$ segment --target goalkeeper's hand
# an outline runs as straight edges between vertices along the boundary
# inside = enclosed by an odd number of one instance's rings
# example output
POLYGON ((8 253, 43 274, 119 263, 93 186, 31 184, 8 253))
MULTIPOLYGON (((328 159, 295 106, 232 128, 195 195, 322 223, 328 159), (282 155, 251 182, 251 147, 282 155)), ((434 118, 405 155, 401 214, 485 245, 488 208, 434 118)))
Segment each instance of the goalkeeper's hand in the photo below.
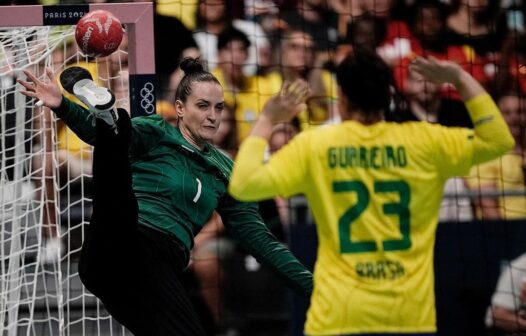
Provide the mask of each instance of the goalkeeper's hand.
POLYGON ((58 108, 62 102, 62 92, 55 77, 53 70, 47 67, 46 72, 47 81, 39 80, 30 70, 24 70, 27 80, 18 79, 17 82, 23 86, 26 90, 21 90, 21 93, 29 97, 38 99, 37 100, 36 106, 45 106, 51 109, 58 108))

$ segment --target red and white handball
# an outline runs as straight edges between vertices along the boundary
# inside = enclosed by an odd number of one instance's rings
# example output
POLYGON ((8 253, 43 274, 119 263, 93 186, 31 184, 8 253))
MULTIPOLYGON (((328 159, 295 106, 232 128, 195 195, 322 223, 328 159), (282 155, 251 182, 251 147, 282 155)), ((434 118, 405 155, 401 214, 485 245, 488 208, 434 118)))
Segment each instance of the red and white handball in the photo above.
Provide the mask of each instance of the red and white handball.
POLYGON ((82 17, 76 25, 75 38, 78 46, 84 55, 92 57, 102 57, 107 56, 117 50, 123 38, 123 28, 120 21, 111 13, 105 10, 96 10, 88 13, 82 17))

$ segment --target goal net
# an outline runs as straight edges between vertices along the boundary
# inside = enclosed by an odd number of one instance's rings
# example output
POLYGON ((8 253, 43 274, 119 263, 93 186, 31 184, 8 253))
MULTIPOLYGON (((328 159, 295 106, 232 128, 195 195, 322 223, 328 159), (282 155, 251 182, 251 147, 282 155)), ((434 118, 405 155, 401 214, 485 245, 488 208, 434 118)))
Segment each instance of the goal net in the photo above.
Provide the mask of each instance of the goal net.
POLYGON ((16 83, 17 78, 25 79, 24 70, 28 70, 47 82, 45 68, 51 68, 57 77, 66 68, 74 65, 86 68, 99 84, 111 88, 116 95, 118 106, 125 108, 134 115, 154 113, 153 76, 155 69, 153 63, 153 9, 151 4, 143 3, 58 6, 18 6, 0 7, 0 335, 124 335, 129 333, 109 316, 99 301, 82 286, 77 273, 78 258, 91 212, 90 184, 92 148, 81 141, 48 109, 36 107, 36 102, 21 95, 22 86, 16 83), (80 53, 74 40, 75 23, 86 13, 98 9, 105 9, 115 14, 125 26, 125 39, 119 50, 108 57, 93 59, 87 58, 80 53))

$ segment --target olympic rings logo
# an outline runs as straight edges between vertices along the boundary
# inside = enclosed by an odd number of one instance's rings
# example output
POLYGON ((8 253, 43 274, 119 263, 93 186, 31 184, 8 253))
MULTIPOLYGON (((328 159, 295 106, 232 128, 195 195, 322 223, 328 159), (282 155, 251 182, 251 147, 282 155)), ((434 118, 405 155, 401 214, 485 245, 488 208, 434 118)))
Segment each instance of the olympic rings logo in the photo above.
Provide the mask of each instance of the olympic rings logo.
POLYGON ((148 114, 150 114, 154 113, 155 109, 154 103, 155 99, 155 97, 153 93, 154 91, 154 87, 153 83, 149 82, 147 82, 140 91, 141 102, 140 103, 141 108, 148 114))

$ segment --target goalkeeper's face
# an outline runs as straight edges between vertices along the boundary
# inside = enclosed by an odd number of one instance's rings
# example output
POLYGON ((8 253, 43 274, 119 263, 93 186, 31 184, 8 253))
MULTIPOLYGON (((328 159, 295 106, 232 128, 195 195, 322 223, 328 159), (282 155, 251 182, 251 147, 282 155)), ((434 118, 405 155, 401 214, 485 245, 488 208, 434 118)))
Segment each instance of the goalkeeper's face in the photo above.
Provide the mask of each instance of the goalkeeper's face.
POLYGON ((211 141, 218 130, 221 119, 221 115, 224 109, 224 98, 222 86, 214 82, 193 82, 191 93, 187 98, 186 102, 176 101, 177 114, 179 119, 179 126, 185 129, 185 133, 191 136, 194 141, 198 144, 211 141))

